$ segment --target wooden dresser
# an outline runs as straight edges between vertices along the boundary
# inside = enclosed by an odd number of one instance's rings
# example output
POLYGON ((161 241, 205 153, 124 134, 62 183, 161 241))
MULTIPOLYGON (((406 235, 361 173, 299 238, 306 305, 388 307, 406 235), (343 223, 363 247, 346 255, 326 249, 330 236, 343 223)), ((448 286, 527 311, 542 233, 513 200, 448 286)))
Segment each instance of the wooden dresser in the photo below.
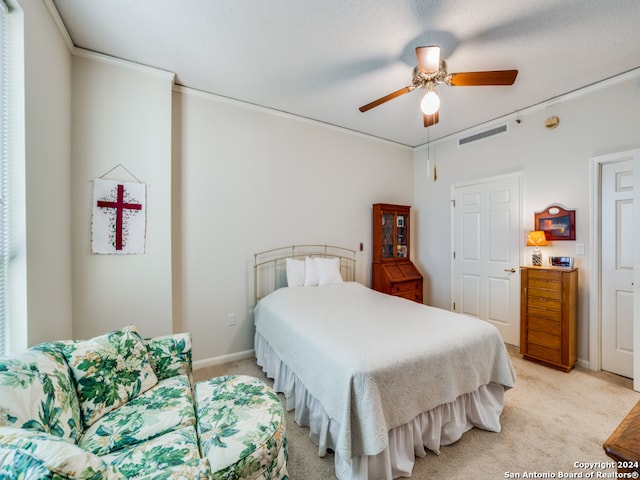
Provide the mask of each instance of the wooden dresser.
POLYGON ((423 303, 423 277, 410 260, 410 207, 390 204, 374 204, 372 222, 373 226, 372 230, 372 289, 423 303))
POLYGON ((578 270, 573 268, 535 267, 521 267, 521 335, 520 352, 526 359, 540 362, 567 372, 573 367, 577 359, 577 308, 578 286, 578 270))

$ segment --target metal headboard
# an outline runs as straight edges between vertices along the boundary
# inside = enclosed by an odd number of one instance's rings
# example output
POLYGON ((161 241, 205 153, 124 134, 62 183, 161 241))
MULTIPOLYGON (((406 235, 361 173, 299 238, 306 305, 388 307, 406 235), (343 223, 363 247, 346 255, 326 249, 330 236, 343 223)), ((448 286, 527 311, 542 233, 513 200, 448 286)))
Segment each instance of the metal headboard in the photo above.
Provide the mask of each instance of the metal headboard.
POLYGON ((286 258, 304 259, 306 257, 331 257, 340 259, 340 268, 342 276, 345 281, 354 281, 356 272, 356 254, 355 250, 329 245, 292 245, 259 252, 254 254, 254 305, 262 298, 277 289, 287 285, 286 272, 286 258))

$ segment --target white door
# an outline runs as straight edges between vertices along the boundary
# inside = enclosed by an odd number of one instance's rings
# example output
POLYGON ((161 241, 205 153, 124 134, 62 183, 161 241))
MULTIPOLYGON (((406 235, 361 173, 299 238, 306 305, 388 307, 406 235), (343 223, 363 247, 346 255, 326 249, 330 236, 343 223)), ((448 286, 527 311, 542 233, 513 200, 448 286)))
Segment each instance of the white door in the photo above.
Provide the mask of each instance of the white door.
POLYGON ((602 277, 601 322, 601 369, 628 377, 633 378, 633 295, 634 255, 633 232, 634 225, 633 202, 633 169, 632 160, 603 163, 601 172, 602 192, 601 219, 601 273, 602 277))
POLYGON ((454 268, 453 276, 454 288, 453 307, 456 312, 474 316, 492 323, 497 327, 506 343, 516 346, 520 343, 519 299, 520 277, 519 269, 520 247, 523 237, 520 225, 520 176, 508 176, 454 188, 453 226, 454 268))

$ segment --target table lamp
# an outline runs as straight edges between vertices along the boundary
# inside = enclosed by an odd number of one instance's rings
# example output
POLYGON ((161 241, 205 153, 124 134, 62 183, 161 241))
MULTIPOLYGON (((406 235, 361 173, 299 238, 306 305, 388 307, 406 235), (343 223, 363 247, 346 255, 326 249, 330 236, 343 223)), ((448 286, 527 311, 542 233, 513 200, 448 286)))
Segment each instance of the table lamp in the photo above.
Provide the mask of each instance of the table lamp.
POLYGON ((547 246, 546 236, 544 231, 530 231, 528 235, 526 246, 533 246, 534 248, 532 256, 532 266, 542 266, 542 256, 541 251, 539 247, 543 246, 547 246))

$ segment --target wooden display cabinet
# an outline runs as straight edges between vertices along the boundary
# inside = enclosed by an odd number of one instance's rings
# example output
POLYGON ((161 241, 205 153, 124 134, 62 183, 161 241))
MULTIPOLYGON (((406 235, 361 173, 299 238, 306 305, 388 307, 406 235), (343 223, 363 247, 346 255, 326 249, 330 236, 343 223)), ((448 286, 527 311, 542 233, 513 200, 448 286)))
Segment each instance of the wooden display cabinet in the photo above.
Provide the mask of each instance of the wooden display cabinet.
POLYGON ((404 206, 378 203, 373 205, 373 212, 372 223, 373 227, 372 278, 372 288, 378 291, 405 298, 421 303, 423 302, 423 277, 410 260, 410 206, 404 206))

